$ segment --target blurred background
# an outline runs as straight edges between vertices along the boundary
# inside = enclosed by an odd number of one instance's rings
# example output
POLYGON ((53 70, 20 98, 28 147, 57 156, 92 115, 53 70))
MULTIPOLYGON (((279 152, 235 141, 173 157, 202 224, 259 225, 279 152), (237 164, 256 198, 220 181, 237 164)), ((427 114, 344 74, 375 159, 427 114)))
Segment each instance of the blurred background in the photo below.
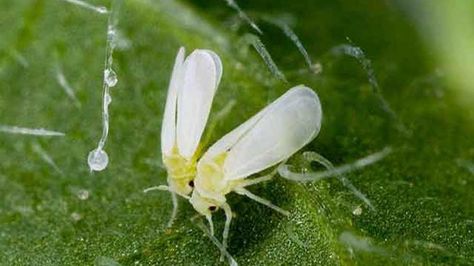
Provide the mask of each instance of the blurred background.
MULTIPOLYGON (((166 172, 161 163, 159 136, 169 77, 178 47, 185 46, 188 53, 197 48, 212 49, 220 55, 224 64, 224 75, 214 103, 210 121, 232 101, 236 105, 206 136, 211 144, 293 86, 303 83, 315 90, 321 99, 324 116, 321 133, 305 150, 321 153, 336 165, 348 164, 389 147, 393 152, 375 164, 348 174, 347 178, 371 200, 376 210, 372 210, 334 178, 304 185, 279 178, 251 189, 255 193, 290 211, 291 215, 287 218, 243 197, 231 195, 229 201, 235 212, 229 251, 241 265, 474 265, 474 138, 474 2, 467 0, 452 1, 432 0, 337 1, 229 0, 124 0, 119 10, 112 69, 117 73, 118 83, 111 91, 110 130, 105 149, 109 155, 108 169, 90 174, 86 157, 96 147, 102 132, 102 86, 108 24, 112 0, 1 0, 0 5, 0 265, 219 265, 219 251, 190 219, 194 210, 183 200, 177 223, 167 230, 166 225, 171 209, 171 200, 167 193, 142 194, 143 188, 166 183, 166 172), (66 133, 63 137, 17 134, 13 127, 48 130, 66 133)), ((299 152, 288 161, 297 169, 322 170, 316 165, 306 165, 299 152)), ((223 228, 224 215, 216 215, 217 232, 223 228)))

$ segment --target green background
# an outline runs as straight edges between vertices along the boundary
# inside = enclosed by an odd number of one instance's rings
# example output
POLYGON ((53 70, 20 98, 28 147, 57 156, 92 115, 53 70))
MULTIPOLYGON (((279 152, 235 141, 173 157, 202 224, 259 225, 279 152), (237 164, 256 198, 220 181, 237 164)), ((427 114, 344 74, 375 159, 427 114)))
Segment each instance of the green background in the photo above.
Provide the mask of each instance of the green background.
MULTIPOLYGON (((277 178, 273 181, 253 187, 251 191, 292 212, 288 218, 246 198, 230 194, 228 199, 235 213, 230 235, 230 252, 241 265, 474 265, 474 149, 472 60, 474 35, 470 28, 474 6, 468 0, 449 5, 441 1, 263 1, 241 1, 241 5, 263 30, 262 41, 290 83, 286 84, 272 75, 257 53, 241 37, 248 32, 255 34, 224 1, 125 0, 121 10, 119 28, 130 45, 116 51, 113 64, 120 81, 112 91, 110 135, 105 149, 111 159, 106 171, 90 174, 85 157, 96 145, 101 133, 102 75, 108 17, 60 0, 1 0, 0 9, 0 124, 57 130, 68 134, 62 138, 46 138, 0 133, 0 265, 219 265, 219 251, 189 219, 196 212, 182 200, 178 220, 172 228, 165 229, 171 209, 169 193, 160 192, 144 195, 142 189, 167 182, 161 163, 159 136, 167 86, 176 53, 181 45, 189 52, 199 47, 215 50, 223 59, 224 73, 210 119, 233 99, 237 104, 210 135, 213 142, 241 123, 294 85, 305 84, 315 90, 321 99, 324 115, 321 133, 305 150, 316 150, 337 165, 348 163, 389 146, 395 151, 382 161, 347 176, 372 202, 377 210, 370 210, 335 179, 304 185, 277 178), (331 54, 332 47, 347 42, 346 36, 362 48, 371 60, 383 95, 397 115, 397 120, 383 110, 367 79, 366 73, 354 58, 331 54), (279 28, 262 19, 287 17, 315 63, 321 63, 322 73, 310 73, 300 53, 279 28), (81 108, 75 107, 55 79, 57 64, 61 68, 81 103, 81 108), (51 156, 63 173, 56 171, 34 151, 38 144, 51 156), (408 130, 400 130, 401 122, 408 130)), ((220 212, 215 219, 218 232, 223 228, 224 216, 220 212)), ((95 4, 110 6, 108 1, 90 1, 95 4)), ((290 162, 300 164, 301 158, 297 154, 290 162)))

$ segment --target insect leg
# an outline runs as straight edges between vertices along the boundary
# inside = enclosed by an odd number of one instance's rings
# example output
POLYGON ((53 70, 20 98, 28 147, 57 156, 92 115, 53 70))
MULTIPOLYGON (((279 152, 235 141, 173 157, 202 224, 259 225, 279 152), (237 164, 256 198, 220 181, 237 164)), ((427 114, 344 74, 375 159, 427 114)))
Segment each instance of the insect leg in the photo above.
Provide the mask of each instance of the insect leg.
POLYGON ((241 187, 237 187, 239 188, 235 188, 234 191, 239 194, 242 195, 246 196, 253 200, 257 201, 257 202, 267 206, 267 207, 271 208, 280 213, 286 216, 289 216, 290 213, 287 211, 273 204, 269 201, 256 195, 252 193, 246 189, 241 187))
POLYGON ((212 215, 207 215, 206 218, 208 221, 210 228, 211 235, 214 236, 214 227, 212 219, 212 215))
POLYGON ((232 256, 231 254, 226 251, 224 247, 219 241, 208 229, 203 222, 199 219, 200 215, 197 215, 190 219, 193 222, 197 225, 197 227, 201 229, 206 235, 219 249, 228 259, 229 263, 230 266, 238 266, 238 264, 232 256))
POLYGON ((172 213, 167 225, 168 228, 172 227, 173 224, 176 219, 177 214, 178 210, 178 201, 177 194, 172 192, 171 192, 173 207, 172 213))
POLYGON ((268 181, 272 179, 274 175, 274 173, 268 175, 266 175, 256 178, 248 180, 246 180, 239 186, 241 187, 245 187, 253 185, 264 182, 268 181))
POLYGON ((241 183, 240 187, 245 187, 268 181, 272 179, 278 172, 278 167, 268 174, 257 178, 246 180, 241 183))
POLYGON ((225 212, 226 218, 225 225, 223 233, 223 248, 222 248, 220 261, 223 261, 227 251, 229 230, 230 230, 230 225, 232 218, 232 211, 230 207, 227 203, 223 203, 222 207, 225 212))

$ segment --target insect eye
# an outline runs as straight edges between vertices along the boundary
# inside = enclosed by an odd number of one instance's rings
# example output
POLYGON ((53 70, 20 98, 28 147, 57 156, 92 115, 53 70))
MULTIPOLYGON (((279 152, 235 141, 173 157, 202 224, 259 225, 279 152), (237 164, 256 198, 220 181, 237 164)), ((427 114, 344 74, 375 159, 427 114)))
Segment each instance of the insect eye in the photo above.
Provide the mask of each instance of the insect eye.
POLYGON ((214 211, 218 208, 215 206, 210 206, 209 209, 212 213, 214 211))
POLYGON ((189 181, 188 185, 193 188, 194 188, 194 181, 192 180, 190 181, 189 181))

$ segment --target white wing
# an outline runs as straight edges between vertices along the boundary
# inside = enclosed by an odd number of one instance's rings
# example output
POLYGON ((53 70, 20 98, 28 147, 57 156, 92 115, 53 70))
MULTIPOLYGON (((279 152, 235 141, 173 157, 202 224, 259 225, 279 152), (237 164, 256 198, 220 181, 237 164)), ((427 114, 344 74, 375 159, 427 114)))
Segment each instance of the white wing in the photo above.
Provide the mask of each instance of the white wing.
POLYGON ((231 146, 224 164, 224 174, 228 180, 232 180, 244 178, 261 171, 278 163, 288 158, 312 140, 319 132, 321 123, 322 113, 320 102, 318 97, 315 92, 308 88, 303 86, 298 86, 291 89, 286 93, 257 115, 257 119, 240 137, 235 144, 231 146))
POLYGON ((251 129, 255 126, 256 123, 260 120, 271 105, 269 105, 263 109, 258 113, 242 124, 223 137, 210 147, 207 151, 202 157, 201 161, 212 160, 216 156, 230 150, 231 147, 244 135, 251 129))
POLYGON ((183 72, 183 83, 178 95, 177 136, 176 140, 180 155, 185 158, 190 159, 194 155, 207 122, 215 92, 219 84, 222 73, 222 65, 218 56, 213 52, 206 50, 196 50, 184 61, 183 72))
POLYGON ((216 78, 217 76, 216 85, 216 90, 221 80, 223 69, 220 57, 214 52, 210 50, 199 50, 206 53, 207 53, 211 56, 214 61, 214 62, 216 69, 216 78))
POLYGON ((168 90, 167 100, 166 102, 162 124, 161 139, 161 147, 163 155, 168 155, 171 153, 172 149, 175 144, 176 136, 176 104, 178 92, 181 86, 182 78, 182 68, 185 54, 185 50, 182 46, 178 52, 175 61, 168 90))

